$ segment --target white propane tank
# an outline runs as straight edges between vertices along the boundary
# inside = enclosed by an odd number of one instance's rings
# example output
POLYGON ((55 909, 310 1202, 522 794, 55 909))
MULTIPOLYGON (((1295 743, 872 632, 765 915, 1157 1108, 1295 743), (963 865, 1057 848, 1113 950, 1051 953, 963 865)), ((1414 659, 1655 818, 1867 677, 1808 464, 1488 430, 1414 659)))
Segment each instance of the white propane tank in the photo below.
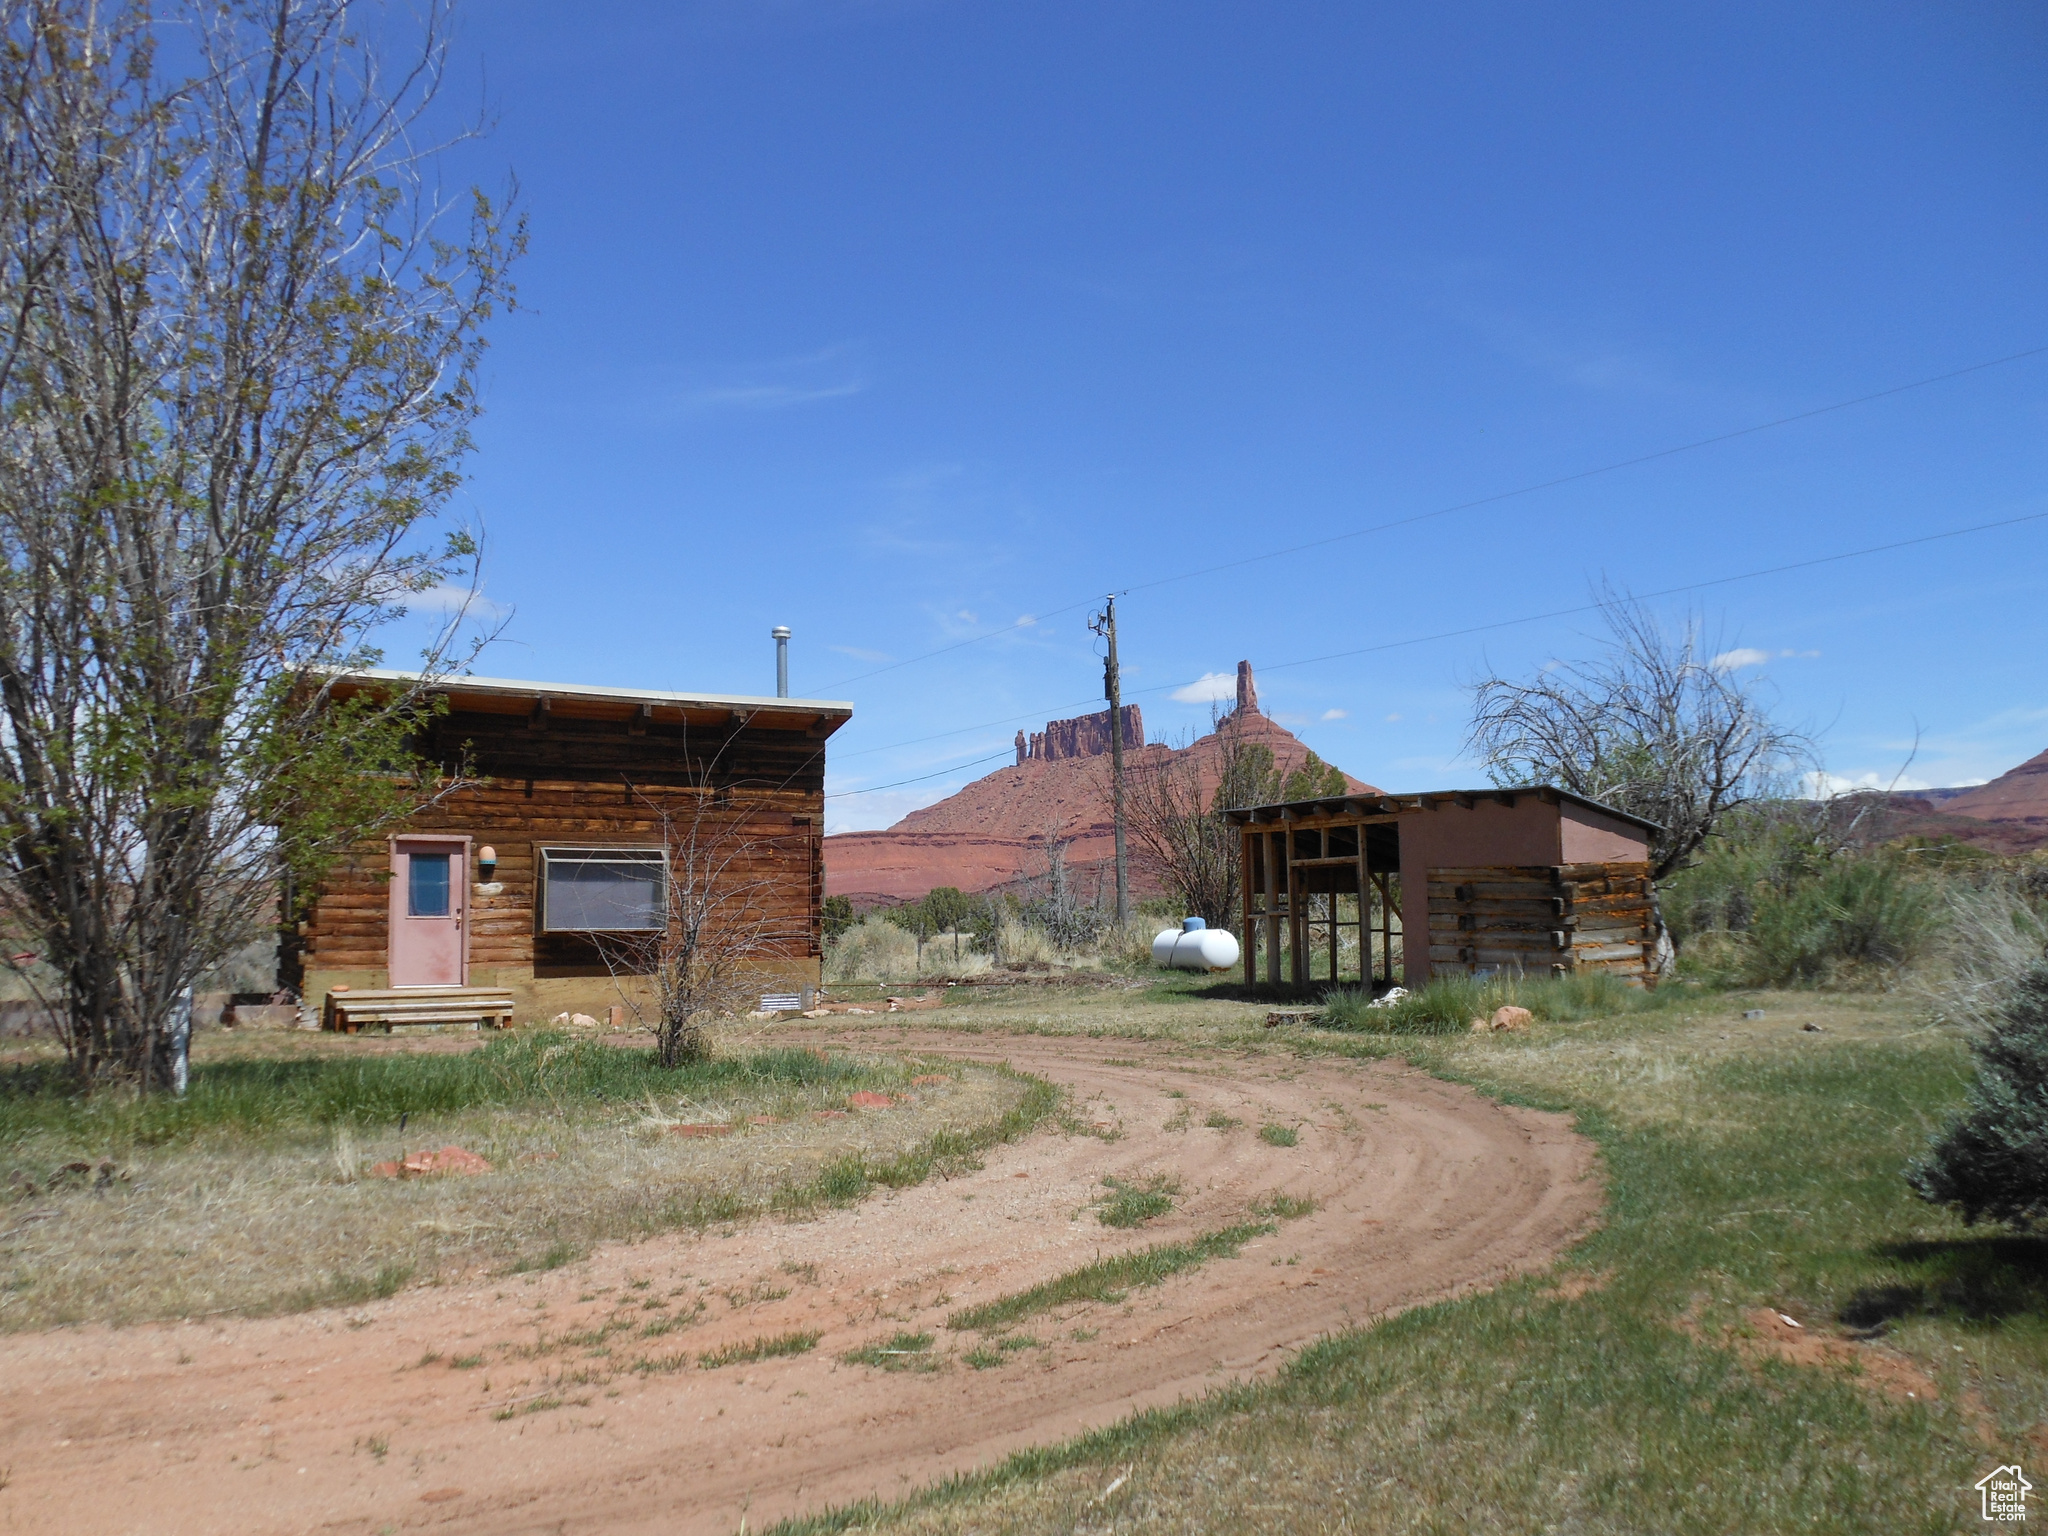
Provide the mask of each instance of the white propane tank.
POLYGON ((1184 920, 1180 928, 1163 930, 1153 939, 1152 950, 1153 961, 1161 967, 1203 971, 1229 970, 1238 963, 1241 953, 1238 942, 1228 931, 1207 929, 1202 918, 1191 917, 1184 920))

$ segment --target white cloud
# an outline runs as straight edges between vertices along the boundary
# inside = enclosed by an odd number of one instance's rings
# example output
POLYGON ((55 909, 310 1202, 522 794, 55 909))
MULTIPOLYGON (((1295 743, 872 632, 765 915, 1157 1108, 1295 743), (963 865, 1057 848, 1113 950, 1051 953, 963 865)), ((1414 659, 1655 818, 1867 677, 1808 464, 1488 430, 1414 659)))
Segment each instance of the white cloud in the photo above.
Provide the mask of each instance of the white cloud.
POLYGON ((879 663, 891 661, 893 657, 887 653, 842 645, 828 645, 826 649, 865 663, 879 663))
POLYGON ((1027 614, 1019 617, 1016 621, 1016 628, 1028 628, 1035 627, 1039 621, 1034 615, 1027 614))
POLYGON ((1402 721, 1403 717, 1400 713, 1390 713, 1384 717, 1387 723, 1398 723, 1402 721))
POLYGON ((466 610, 470 618, 494 621, 508 615, 509 609, 464 586, 442 583, 421 591, 403 594, 401 600, 408 611, 434 613, 452 617, 466 610))
POLYGON ((810 386, 770 384, 715 386, 696 390, 682 396, 677 404, 685 411, 705 411, 721 409, 776 410, 852 396, 865 389, 865 383, 857 380, 832 385, 810 386))
POLYGON ((1330 708, 1323 712, 1320 718, 1324 721, 1333 721, 1348 718, 1348 711, 1340 708, 1330 708))
POLYGON ((1213 672, 1204 674, 1195 681, 1173 691, 1170 696, 1173 700, 1184 703, 1204 703, 1228 700, 1235 701, 1237 691, 1235 673, 1213 672))
POLYGON ((1871 770, 1840 775, 1821 770, 1803 775, 1802 782, 1805 792, 1812 799, 1827 799, 1858 792, 1895 790, 1901 793, 1911 793, 1937 787, 1961 787, 1957 786, 1937 786, 1924 779, 1912 776, 1903 776, 1871 770))
POLYGON ((1781 649, 1775 652, 1751 647, 1741 647, 1717 655, 1711 659, 1710 666, 1717 671, 1731 671, 1763 664, 1773 659, 1817 659, 1822 653, 1816 649, 1805 650, 1781 649))

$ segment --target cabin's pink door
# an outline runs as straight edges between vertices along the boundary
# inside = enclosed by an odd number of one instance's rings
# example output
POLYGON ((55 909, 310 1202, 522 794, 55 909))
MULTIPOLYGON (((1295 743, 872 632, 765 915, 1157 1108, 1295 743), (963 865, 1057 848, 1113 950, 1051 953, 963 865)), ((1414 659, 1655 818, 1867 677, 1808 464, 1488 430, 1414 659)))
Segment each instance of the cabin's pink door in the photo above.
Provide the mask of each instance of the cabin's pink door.
POLYGON ((406 836, 392 839, 389 935, 389 983, 392 988, 466 985, 467 976, 466 905, 469 839, 444 839, 406 836))

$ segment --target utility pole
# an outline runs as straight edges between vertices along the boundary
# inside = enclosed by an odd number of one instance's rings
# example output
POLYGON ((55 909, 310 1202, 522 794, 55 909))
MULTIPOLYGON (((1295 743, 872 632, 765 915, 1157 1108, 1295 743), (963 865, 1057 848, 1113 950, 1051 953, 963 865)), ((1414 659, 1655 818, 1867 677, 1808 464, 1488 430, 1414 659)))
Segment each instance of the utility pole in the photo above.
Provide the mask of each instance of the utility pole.
POLYGON ((1091 630, 1107 639, 1107 653, 1105 659, 1105 696, 1109 704, 1112 769, 1114 849, 1117 926, 1124 927, 1128 918, 1128 893, 1125 828, 1125 801, 1123 759, 1124 738, 1122 725, 1115 598, 1113 594, 1106 598, 1106 610, 1089 621, 1091 630))

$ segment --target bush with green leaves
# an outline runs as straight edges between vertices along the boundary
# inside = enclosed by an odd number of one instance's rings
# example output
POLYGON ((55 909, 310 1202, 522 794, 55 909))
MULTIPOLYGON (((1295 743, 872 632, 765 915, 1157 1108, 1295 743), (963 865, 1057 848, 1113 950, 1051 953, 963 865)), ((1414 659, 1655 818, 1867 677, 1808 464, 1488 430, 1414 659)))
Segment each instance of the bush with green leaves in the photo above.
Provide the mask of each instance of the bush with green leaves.
POLYGON ((1851 847, 1827 807, 1775 805, 1751 809, 1726 823, 1726 833, 1708 841, 1696 861, 1660 886, 1659 901, 1687 971, 1696 976, 1730 985, 1773 986, 1845 982, 1910 966, 1931 954, 1945 922, 1943 886, 1964 861, 1905 846, 1851 847))
POLYGON ((894 981, 915 978, 918 967, 918 947, 916 939, 902 927, 880 914, 871 914, 850 928, 827 951, 824 969, 828 981, 894 981))
POLYGON ((2042 959, 2016 981, 1997 1024, 1973 1044, 1978 1068, 1962 1118, 1936 1139, 1927 1154, 1910 1165, 1906 1178, 1926 1201, 1958 1208, 1967 1223, 1983 1219, 2027 1228, 2048 1215, 2048 958, 2042 959))

